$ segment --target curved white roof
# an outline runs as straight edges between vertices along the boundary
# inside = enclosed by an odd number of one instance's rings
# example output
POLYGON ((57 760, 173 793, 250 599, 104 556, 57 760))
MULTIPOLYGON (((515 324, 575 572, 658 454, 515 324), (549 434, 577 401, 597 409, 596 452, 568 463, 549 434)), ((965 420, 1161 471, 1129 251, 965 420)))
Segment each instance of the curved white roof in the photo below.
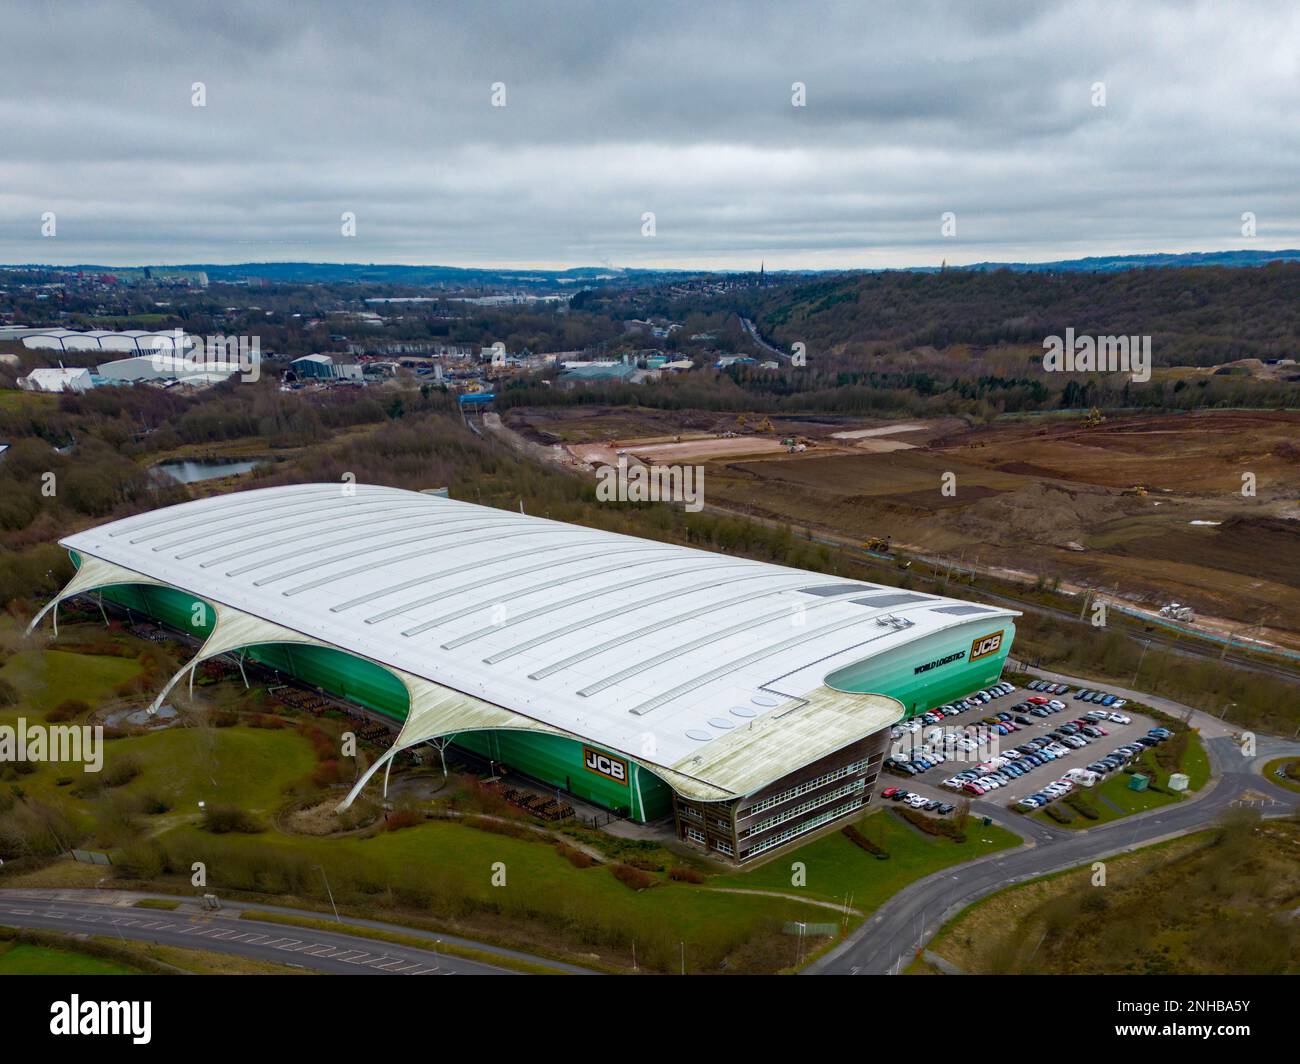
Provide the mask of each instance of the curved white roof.
MULTIPOLYGON (((237 492, 173 506, 80 532, 61 541, 66 547, 554 726, 650 764, 678 767, 715 764, 742 730, 790 712, 792 700, 826 701, 824 677, 841 667, 982 616, 1015 616, 1013 612, 582 527, 416 492, 368 485, 308 484, 237 492)), ((854 739, 893 721, 902 706, 881 698, 854 739)), ((787 771, 810 759, 791 749, 787 771)))

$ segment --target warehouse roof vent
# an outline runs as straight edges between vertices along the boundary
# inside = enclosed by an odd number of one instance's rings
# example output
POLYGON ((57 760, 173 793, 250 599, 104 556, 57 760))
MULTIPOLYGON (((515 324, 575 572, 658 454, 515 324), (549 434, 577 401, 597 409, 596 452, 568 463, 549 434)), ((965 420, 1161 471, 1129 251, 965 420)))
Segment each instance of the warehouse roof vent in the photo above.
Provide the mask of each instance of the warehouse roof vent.
POLYGON ((962 604, 945 606, 934 608, 931 612, 948 615, 963 616, 992 613, 998 611, 985 607, 973 605, 962 604))
POLYGON ((827 597, 858 592, 872 589, 873 585, 853 583, 840 583, 842 584, 824 585, 797 589, 803 593, 820 597, 827 597))
POLYGON ((891 607, 911 603, 929 601, 929 596, 903 592, 899 592, 854 599, 854 603, 875 608, 891 607))

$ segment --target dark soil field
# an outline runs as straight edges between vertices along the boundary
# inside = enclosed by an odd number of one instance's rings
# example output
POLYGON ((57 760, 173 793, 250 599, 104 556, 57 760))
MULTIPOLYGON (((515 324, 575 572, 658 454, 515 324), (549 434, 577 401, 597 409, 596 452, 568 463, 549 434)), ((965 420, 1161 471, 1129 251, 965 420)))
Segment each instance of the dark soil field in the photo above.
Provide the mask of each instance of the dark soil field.
MULTIPOLYGON (((956 419, 922 423, 921 430, 853 439, 831 434, 889 427, 886 421, 820 418, 793 426, 775 423, 766 438, 803 434, 811 443, 806 453, 706 460, 706 503, 857 541, 886 535, 903 548, 1104 590, 1153 609, 1173 600, 1192 605, 1199 615, 1265 638, 1300 646, 1300 413, 1229 411, 1111 418, 1090 427, 1079 414, 1007 418, 973 428, 956 419), (906 442, 905 450, 873 451, 882 439, 906 442), (1254 495, 1242 494, 1246 481, 1253 481, 1254 495)), ((518 411, 510 415, 555 442, 613 438, 623 424, 655 440, 735 424, 732 415, 612 409, 587 412, 518 411)), ((634 445, 637 435, 617 436, 619 447, 634 445)))

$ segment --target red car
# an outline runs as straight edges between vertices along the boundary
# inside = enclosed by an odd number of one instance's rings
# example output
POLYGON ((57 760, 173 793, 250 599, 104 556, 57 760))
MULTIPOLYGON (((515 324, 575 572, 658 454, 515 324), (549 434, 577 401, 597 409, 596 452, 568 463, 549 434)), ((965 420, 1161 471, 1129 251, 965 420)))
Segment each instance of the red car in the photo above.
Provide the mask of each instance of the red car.
POLYGON ((900 788, 891 786, 884 789, 881 793, 881 798, 890 798, 900 790, 900 788))
POLYGON ((1039 696, 1032 696, 1026 699, 1028 702, 1039 705, 1048 705, 1049 699, 1039 696))

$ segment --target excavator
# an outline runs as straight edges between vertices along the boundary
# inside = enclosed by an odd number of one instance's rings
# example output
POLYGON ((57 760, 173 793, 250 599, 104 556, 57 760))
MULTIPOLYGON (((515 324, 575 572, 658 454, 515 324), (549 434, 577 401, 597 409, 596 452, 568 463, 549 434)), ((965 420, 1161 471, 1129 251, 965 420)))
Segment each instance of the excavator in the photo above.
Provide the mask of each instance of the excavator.
MULTIPOLYGON (((771 433, 776 432, 769 417, 764 416, 763 419, 752 426, 752 431, 763 433, 771 433)), ((749 421, 746 415, 742 413, 737 416, 736 421, 736 427, 737 431, 744 431, 750 428, 749 421)))

